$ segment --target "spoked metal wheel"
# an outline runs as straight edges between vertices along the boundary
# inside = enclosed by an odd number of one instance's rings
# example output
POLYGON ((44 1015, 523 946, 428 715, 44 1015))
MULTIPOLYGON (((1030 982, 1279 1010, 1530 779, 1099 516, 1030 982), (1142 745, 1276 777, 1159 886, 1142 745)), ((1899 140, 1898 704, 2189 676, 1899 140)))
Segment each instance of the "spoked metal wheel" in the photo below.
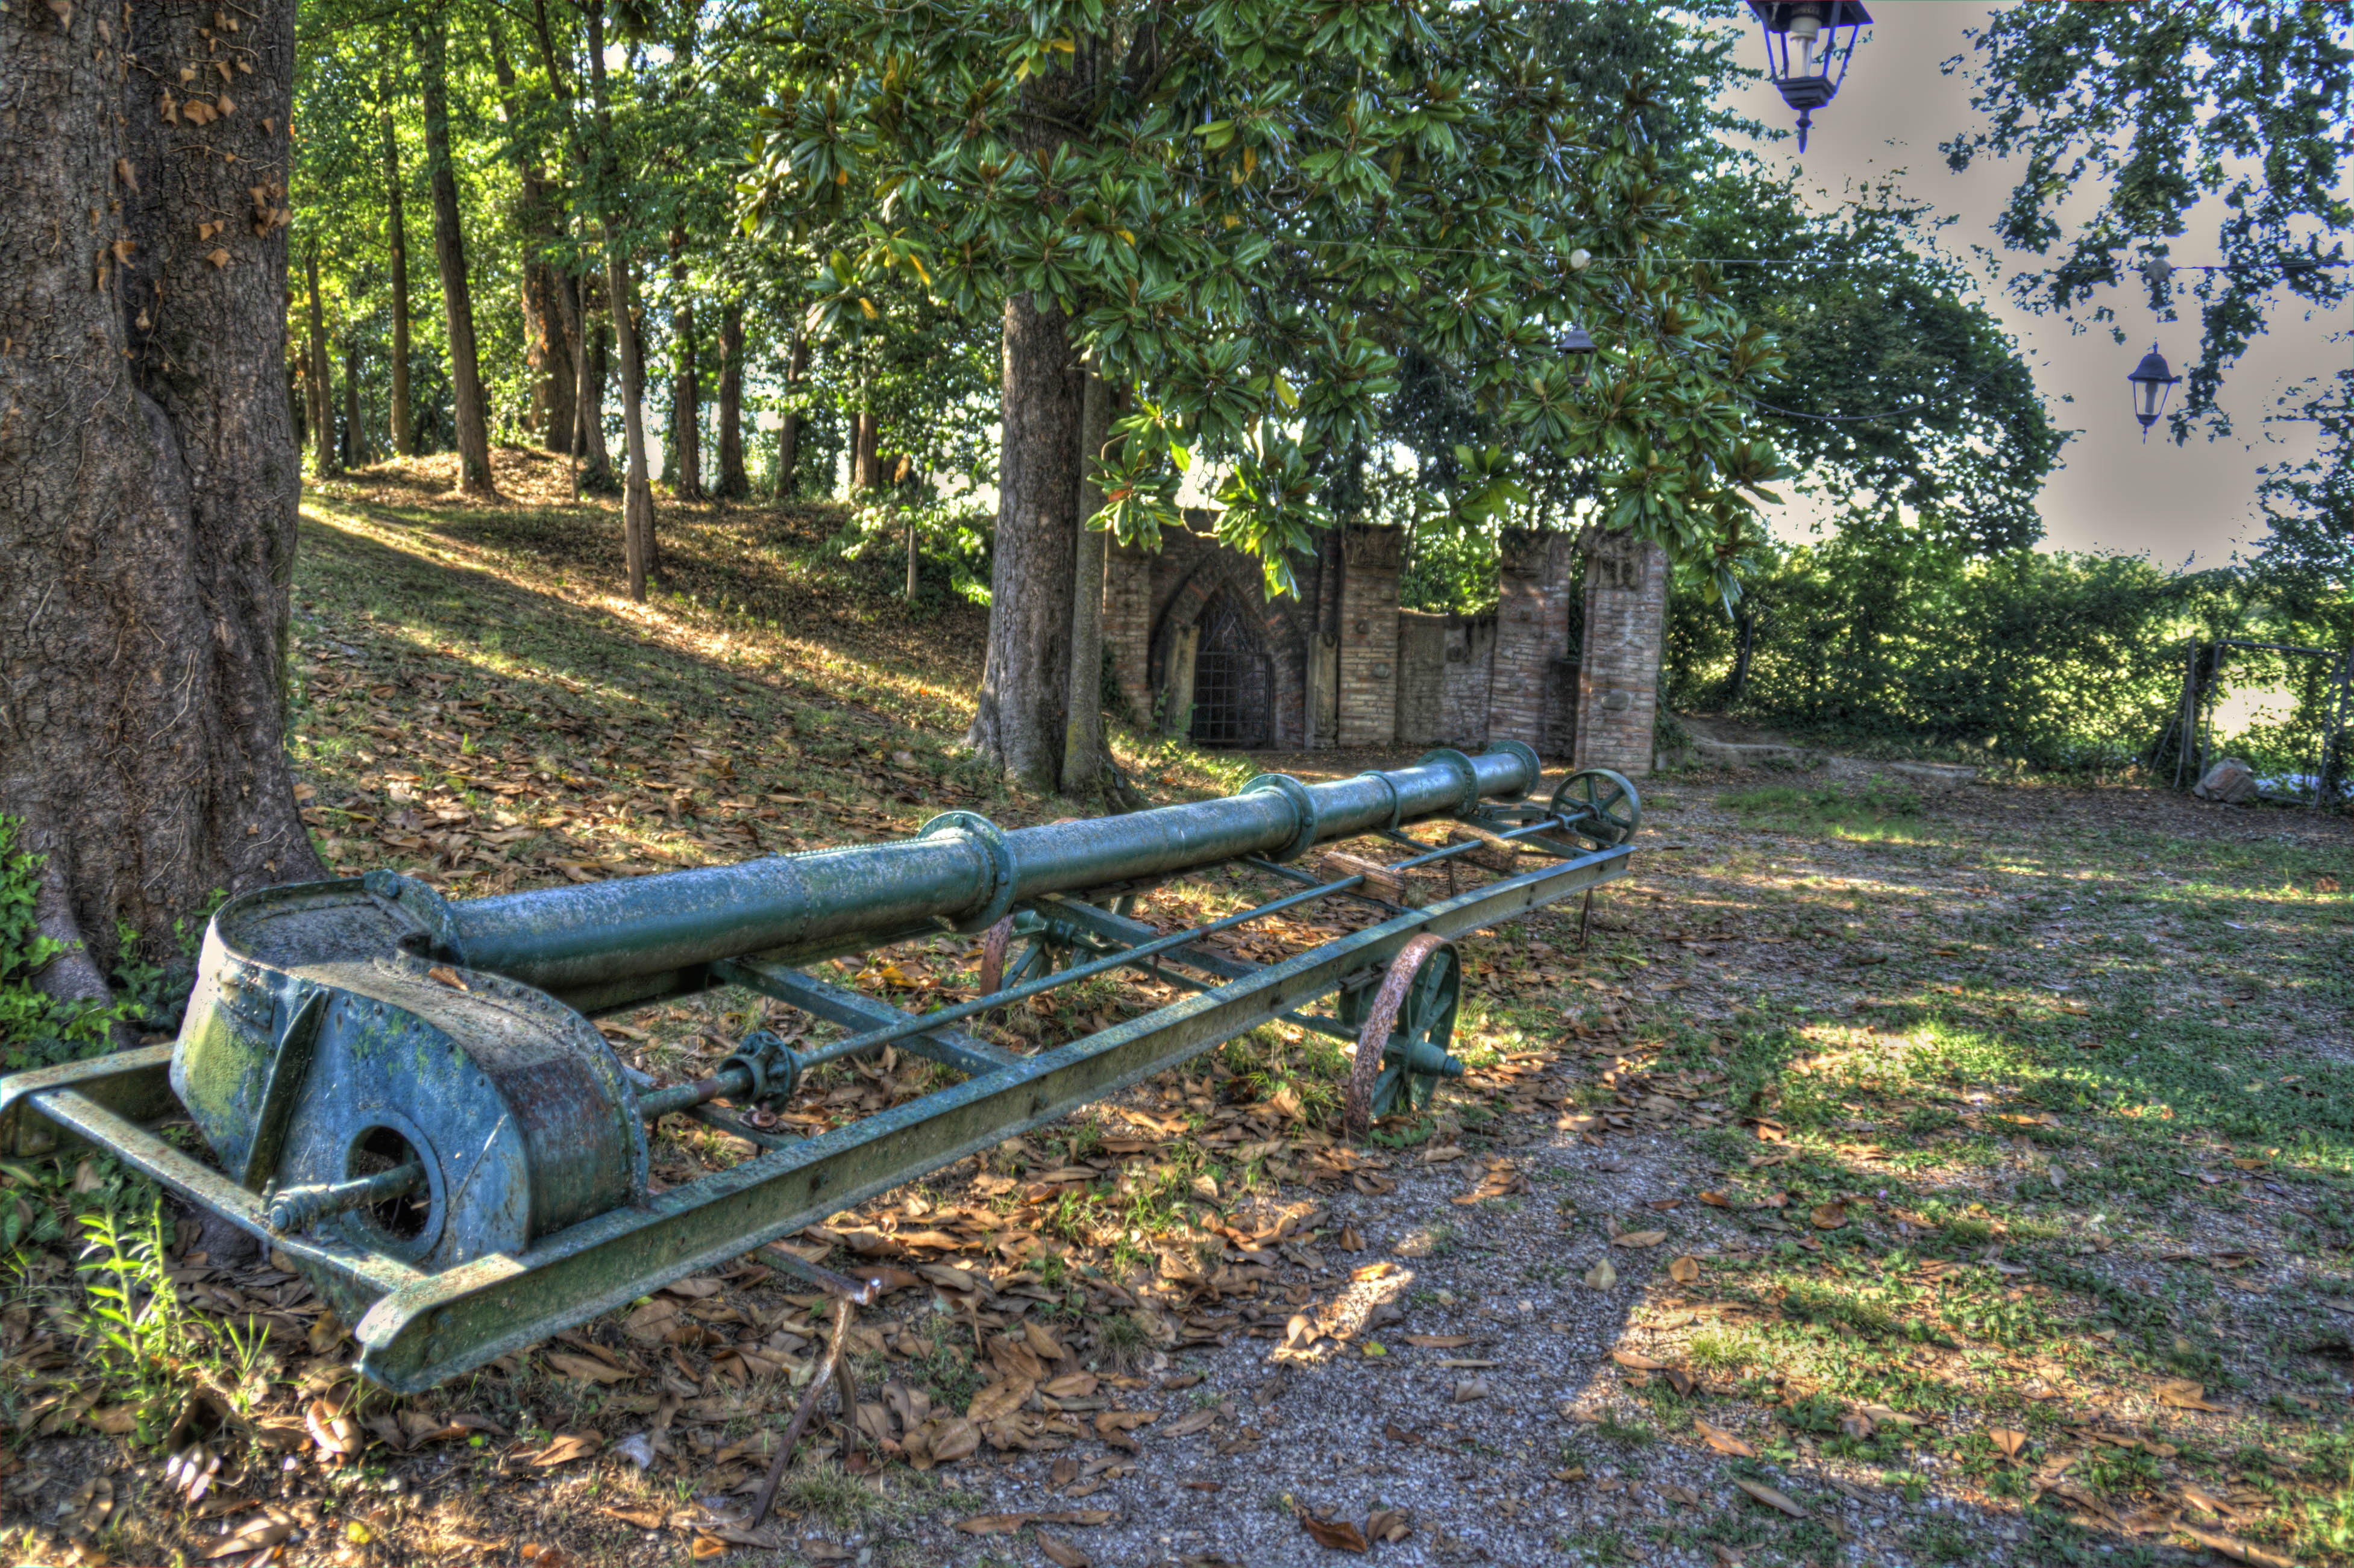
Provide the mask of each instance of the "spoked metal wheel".
POLYGON ((1447 1053, 1458 1008, 1460 971, 1454 949, 1441 936, 1423 935, 1409 942, 1393 961, 1380 986, 1369 995, 1363 989, 1342 993, 1342 1021, 1360 1027, 1358 1046, 1346 1099, 1345 1124, 1352 1136, 1361 1136, 1377 1118, 1426 1108, 1435 1097, 1440 1078, 1462 1075, 1462 1064, 1447 1053))
POLYGON ((1563 779, 1552 796, 1551 810, 1566 821, 1570 832, 1599 849, 1614 848, 1631 840, 1639 827, 1641 805, 1638 794, 1631 781, 1613 770, 1594 768, 1572 773, 1563 779))

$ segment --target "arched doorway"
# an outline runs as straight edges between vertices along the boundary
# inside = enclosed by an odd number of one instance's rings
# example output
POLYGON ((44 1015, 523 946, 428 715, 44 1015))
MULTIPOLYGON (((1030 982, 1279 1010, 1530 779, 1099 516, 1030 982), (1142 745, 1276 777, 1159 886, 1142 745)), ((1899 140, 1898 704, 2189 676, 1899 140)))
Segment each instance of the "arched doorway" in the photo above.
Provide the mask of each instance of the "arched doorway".
POLYGON ((1197 621, 1199 639, 1194 662, 1190 738, 1204 747, 1249 748, 1268 744, 1272 686, 1271 663, 1248 622, 1237 612, 1228 593, 1220 591, 1206 605, 1197 621))

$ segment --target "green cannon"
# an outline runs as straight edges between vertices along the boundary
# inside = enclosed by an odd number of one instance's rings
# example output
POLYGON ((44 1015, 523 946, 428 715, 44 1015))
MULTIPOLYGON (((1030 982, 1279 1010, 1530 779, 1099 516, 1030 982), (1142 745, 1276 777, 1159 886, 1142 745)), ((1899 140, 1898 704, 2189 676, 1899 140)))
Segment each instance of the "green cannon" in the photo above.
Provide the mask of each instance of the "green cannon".
POLYGON ((944 813, 911 839, 456 902, 392 873, 252 891, 224 905, 207 927, 195 990, 177 1042, 0 1079, 0 1151, 32 1156, 84 1139, 287 1254, 356 1332, 364 1373, 397 1392, 430 1386, 1141 1081, 1272 1020, 1284 1019, 1357 1043, 1348 1101, 1352 1125, 1422 1103, 1460 1065, 1448 1053, 1459 978, 1449 939, 1626 875, 1640 804, 1628 781, 1599 770, 1570 775, 1538 806, 1536 754, 1510 741, 1479 755, 1435 750, 1415 766, 1314 785, 1267 774, 1223 799, 1007 832, 969 811, 944 813), (590 1018, 728 985, 747 987, 844 1029, 843 1038, 807 1050, 756 1030, 707 1078, 664 1086, 624 1065, 590 1018), (980 1013, 1120 968, 1145 969, 1190 993, 1155 1011, 1026 1056, 958 1028, 980 1013), (960 1081, 820 1136, 797 1139, 746 1113, 784 1105, 811 1067, 889 1045, 939 1062, 960 1081), (810 976, 803 966, 946 933, 986 933, 983 995, 919 1015, 810 976), (1167 934, 1132 918, 1134 895, 1183 874, 1239 862, 1298 887, 1224 919, 1167 934), (1247 963, 1204 943, 1222 931, 1334 896, 1378 905, 1379 922, 1268 966, 1247 963), (676 1113, 741 1137, 756 1152, 734 1166, 666 1190, 648 1179, 648 1125, 676 1113), (1534 863, 1417 908, 1379 895, 1383 877, 1499 846, 1534 863), (1316 843, 1372 833, 1409 847, 1409 859, 1351 874, 1322 876, 1297 864, 1316 843), (1433 850, 1400 829, 1438 816, 1467 825, 1464 842, 1433 850), (187 1123, 211 1158, 188 1151, 187 1123))

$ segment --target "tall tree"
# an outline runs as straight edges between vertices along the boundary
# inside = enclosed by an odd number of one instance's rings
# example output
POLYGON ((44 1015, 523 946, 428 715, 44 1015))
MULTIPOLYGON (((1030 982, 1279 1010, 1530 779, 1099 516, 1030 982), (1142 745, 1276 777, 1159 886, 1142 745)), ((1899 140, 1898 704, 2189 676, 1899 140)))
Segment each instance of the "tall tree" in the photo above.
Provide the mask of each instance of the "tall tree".
POLYGON ((1720 568, 1732 558, 1774 454, 1754 433, 1745 392, 1776 361, 1770 344, 1729 309, 1707 269, 1667 262, 1682 220, 1674 174, 1632 125, 1586 116, 1534 58, 1527 26, 1543 6, 1426 3, 1309 10, 1267 0, 958 2, 852 13, 834 79, 784 93, 754 154, 748 216, 756 233, 841 223, 858 231, 817 284, 819 315, 876 312, 873 279, 906 271, 958 311, 1002 323, 1004 397, 990 652, 970 743, 1021 781, 1051 789, 1062 777, 1085 348, 1137 402, 1098 521, 1148 545, 1169 521, 1183 467, 1205 460, 1222 469, 1220 536, 1261 558, 1270 587, 1283 592, 1329 516, 1320 500, 1353 450, 1378 438, 1408 349, 1493 418, 1498 438, 1454 498, 1467 525, 1504 503, 1598 468, 1609 524, 1720 568), (1606 344, 1593 391, 1581 394, 1553 340, 1581 316, 1606 344), (1612 264, 1581 275, 1573 256, 1590 246, 1612 264))
POLYGON ((674 223, 670 234, 669 249, 673 294, 672 346, 675 357, 672 386, 672 424, 669 453, 675 478, 675 494, 683 501, 699 501, 705 498, 701 480, 700 384, 696 362, 696 328, 694 298, 689 287, 684 224, 674 223))
POLYGON ((593 120, 598 160, 595 188, 604 244, 608 305, 621 359, 624 425, 628 463, 624 486, 624 545, 631 599, 643 601, 650 578, 657 572, 656 531, 643 422, 644 366, 635 302, 634 260, 629 256, 617 187, 618 175, 605 57, 604 16, 599 0, 591 0, 586 10, 593 120))
POLYGON ((443 295, 447 344, 454 397, 460 493, 487 496, 497 494, 490 459, 486 402, 480 374, 472 293, 466 262, 460 201, 451 154, 448 90, 448 12, 436 5, 408 20, 420 71, 437 265, 443 295))
POLYGON ((746 468, 742 424, 743 366, 745 348, 744 311, 741 299, 731 299, 723 308, 719 338, 721 366, 716 418, 718 446, 717 494, 724 499, 741 499, 751 493, 746 468))
POLYGON ((148 959, 173 954, 173 921, 199 917, 212 894, 323 874, 298 816, 282 742, 284 661, 301 468, 282 384, 288 337, 286 196, 294 0, 246 0, 214 45, 209 7, 11 5, 0 14, 0 59, 7 60, 11 199, 0 215, 0 812, 22 820, 22 843, 42 857, 35 913, 42 933, 67 945, 37 982, 55 995, 97 997, 127 952, 116 936, 127 925, 148 959), (247 66, 227 90, 162 68, 218 58, 247 66), (221 230, 199 239, 196 213, 229 215, 221 230), (92 229, 55 217, 100 213, 92 229))
POLYGON ((393 109, 394 96, 388 76, 383 92, 382 130, 389 275, 389 300, 391 324, 389 419, 393 451, 403 459, 415 455, 415 426, 410 399, 410 324, 404 193, 393 109))
POLYGON ((805 331, 797 323, 790 339, 783 380, 784 408, 780 416, 777 453, 776 499, 785 501, 797 494, 797 473, 802 414, 799 400, 809 366, 809 339, 805 331))
POLYGON ((323 477, 335 473, 339 468, 335 433, 335 420, 319 270, 318 243, 315 238, 306 244, 304 256, 307 288, 308 337, 304 370, 307 425, 312 445, 313 472, 323 477))

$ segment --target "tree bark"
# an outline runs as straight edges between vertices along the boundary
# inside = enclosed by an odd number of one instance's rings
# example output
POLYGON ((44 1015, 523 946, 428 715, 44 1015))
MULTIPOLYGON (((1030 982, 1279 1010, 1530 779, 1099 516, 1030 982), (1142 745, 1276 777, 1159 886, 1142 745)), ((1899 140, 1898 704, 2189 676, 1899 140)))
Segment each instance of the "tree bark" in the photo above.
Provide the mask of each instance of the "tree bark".
POLYGON ((390 283, 391 345, 389 424, 394 452, 404 459, 416 455, 409 379, 410 323, 404 202, 396 130, 390 104, 391 93, 387 83, 383 118, 383 141, 388 209, 388 240, 390 283))
POLYGON ((1107 753, 1102 719, 1101 678, 1102 649, 1101 609, 1107 552, 1106 535, 1087 522, 1102 507, 1102 493, 1087 473, 1088 461, 1101 455, 1108 436, 1111 412, 1110 387, 1092 368, 1086 373, 1081 416, 1080 477, 1076 512, 1071 645, 1061 784, 1066 796, 1091 792, 1099 780, 1107 753))
POLYGON ((790 404, 806 376, 810 345, 805 334, 798 325, 791 334, 785 376, 785 392, 790 403, 780 416, 777 464, 776 500, 790 500, 797 493, 795 482, 801 419, 798 408, 790 404))
POLYGON ((630 269, 618 238, 609 231, 608 290, 620 349, 628 464, 624 500, 625 554, 631 599, 644 601, 648 581, 656 570, 653 514, 642 410, 644 378, 640 335, 637 329, 630 269))
MULTIPOLYGON (((624 544, 631 599, 643 601, 649 579, 657 570, 655 527, 642 415, 644 369, 634 305, 631 264, 613 217, 608 212, 602 222, 607 270, 607 303, 620 350, 628 466, 624 487, 624 544)), ((610 192, 613 183, 613 154, 607 92, 602 6, 586 6, 592 103, 599 142, 599 186, 610 192)))
POLYGON ((861 408, 855 416, 852 458, 852 490, 855 500, 881 483, 879 470, 879 427, 876 414, 870 408, 861 408))
POLYGON ((525 320, 527 363, 534 371, 532 423, 546 450, 571 451, 576 431, 577 377, 558 292, 569 282, 554 260, 565 239, 561 209, 537 148, 521 137, 525 114, 517 92, 518 82, 495 12, 488 17, 490 51, 507 124, 517 129, 512 144, 520 185, 511 212, 523 242, 520 302, 525 320))
POLYGON ((1067 318, 1056 308, 1040 309, 1027 294, 1008 298, 1002 320, 1002 428, 1000 470, 1000 511, 993 546, 991 605, 984 673, 967 744, 1025 787, 1049 792, 1059 783, 1067 695, 1083 376, 1069 343, 1067 318))
POLYGON ((699 420, 700 387, 696 364, 695 321, 684 253, 685 236, 683 226, 674 225, 670 234, 669 248, 674 302, 672 322, 675 361, 673 382, 672 450, 674 456, 675 495, 685 502, 706 499, 701 478, 699 420))
POLYGON ((488 412, 481 379, 458 194, 451 154, 447 95, 447 20, 444 13, 436 9, 409 23, 420 67, 436 257, 441 286, 455 408, 455 431, 459 460, 459 493, 489 497, 497 495, 489 454, 488 412))
POLYGON ((717 403, 718 471, 716 490, 720 498, 733 500, 748 496, 751 488, 746 470, 742 427, 742 407, 744 331, 742 302, 731 301, 723 310, 719 339, 721 367, 717 403))
MULTIPOLYGON (((1003 308, 1000 512, 992 552, 992 592, 986 662, 969 746, 1027 788, 1051 791, 1060 783, 1070 678, 1071 623, 1086 372, 1074 353, 1068 319, 1050 300, 1013 292, 1003 308)), ((1039 160, 1052 158, 1086 118, 1107 53, 1103 38, 1083 37, 1066 66, 1032 76, 1023 88, 1025 113, 1019 152, 1039 160)))
POLYGON ((589 340, 582 372, 587 388, 578 412, 584 482, 609 491, 614 484, 613 466, 602 418, 606 395, 611 377, 612 331, 610 319, 596 319, 592 332, 587 300, 595 280, 585 276, 578 281, 578 291, 582 301, 583 335, 589 340))
POLYGON ((311 439, 313 473, 323 478, 339 472, 332 384, 323 323, 316 242, 313 241, 305 249, 308 321, 307 355, 305 365, 307 429, 311 439))
POLYGON ((359 361, 356 341, 347 334, 344 342, 344 391, 345 411, 342 446, 344 464, 347 467, 356 467, 367 462, 366 440, 361 415, 359 361))
POLYGON ((252 65, 226 97, 127 69, 127 53, 156 64, 208 58, 209 7, 9 5, 0 15, 0 133, 7 137, 11 198, 0 211, 0 812, 21 820, 20 844, 39 857, 35 913, 41 932, 67 945, 36 982, 54 996, 99 998, 122 959, 117 923, 130 926, 146 959, 177 957, 172 922, 199 919, 210 895, 323 874, 298 816, 283 743, 283 676, 301 471, 282 377, 288 354, 285 169, 294 45, 295 0, 245 0, 236 57, 252 65), (200 242, 194 213, 230 214, 226 229, 200 242))

